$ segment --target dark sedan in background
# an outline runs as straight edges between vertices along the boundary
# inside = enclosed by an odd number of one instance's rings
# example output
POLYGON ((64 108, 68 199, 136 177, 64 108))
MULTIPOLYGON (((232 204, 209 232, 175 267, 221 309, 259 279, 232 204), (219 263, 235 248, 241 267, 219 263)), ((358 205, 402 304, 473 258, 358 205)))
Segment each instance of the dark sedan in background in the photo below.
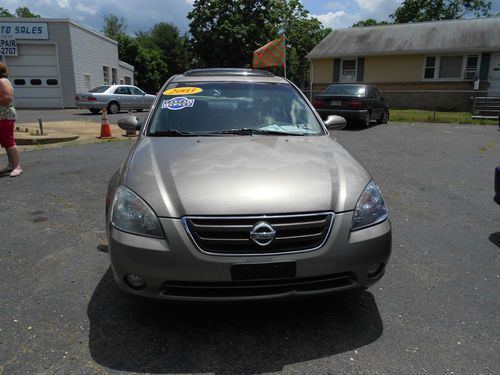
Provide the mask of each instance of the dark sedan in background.
POLYGON ((389 119, 389 111, 388 106, 378 89, 372 86, 361 84, 332 84, 325 91, 314 99, 313 105, 322 118, 325 119, 331 115, 339 115, 346 119, 348 124, 359 123, 365 127, 369 126, 372 120, 376 120, 379 123, 387 123, 389 119))
POLYGON ((95 114, 99 113, 105 107, 108 113, 115 114, 122 110, 140 110, 149 109, 154 101, 156 96, 145 93, 144 91, 135 86, 129 85, 102 85, 92 89, 87 93, 83 93, 75 95, 75 101, 76 107, 83 109, 89 109, 89 111, 95 114))

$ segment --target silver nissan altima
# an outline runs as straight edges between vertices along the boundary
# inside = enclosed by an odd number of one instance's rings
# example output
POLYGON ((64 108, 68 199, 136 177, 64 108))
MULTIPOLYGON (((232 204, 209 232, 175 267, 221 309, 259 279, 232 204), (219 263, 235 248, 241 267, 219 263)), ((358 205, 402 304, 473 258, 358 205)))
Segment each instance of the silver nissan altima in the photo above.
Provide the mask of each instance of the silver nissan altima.
POLYGON ((139 137, 122 166, 110 180, 106 202, 106 222, 111 265, 116 282, 120 288, 135 295, 172 300, 216 301, 272 299, 317 295, 371 286, 382 277, 391 252, 391 225, 381 192, 371 176, 328 132, 345 126, 345 119, 332 115, 324 123, 301 91, 288 80, 263 71, 238 69, 198 69, 174 76, 166 82, 157 97, 145 122, 141 126, 132 115, 119 123, 126 130, 140 130, 139 137))

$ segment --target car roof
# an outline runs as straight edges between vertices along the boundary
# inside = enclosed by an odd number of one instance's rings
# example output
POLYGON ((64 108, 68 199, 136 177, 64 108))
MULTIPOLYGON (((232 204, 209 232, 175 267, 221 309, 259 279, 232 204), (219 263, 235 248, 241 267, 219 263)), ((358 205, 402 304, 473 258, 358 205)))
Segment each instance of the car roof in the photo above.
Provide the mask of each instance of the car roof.
POLYGON ((218 82, 222 81, 237 82, 252 82, 275 83, 290 83, 282 77, 276 76, 270 72, 262 70, 250 69, 228 68, 210 68, 208 69, 198 69, 190 70, 180 75, 177 75, 172 78, 171 82, 218 82))

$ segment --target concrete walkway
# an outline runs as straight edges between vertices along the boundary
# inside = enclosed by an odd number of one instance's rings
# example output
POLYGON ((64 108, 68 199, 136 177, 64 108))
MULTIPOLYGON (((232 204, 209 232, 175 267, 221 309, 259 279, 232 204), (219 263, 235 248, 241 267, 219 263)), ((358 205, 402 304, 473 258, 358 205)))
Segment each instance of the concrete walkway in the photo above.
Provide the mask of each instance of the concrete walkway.
MULTIPOLYGON (((57 122, 51 122, 43 123, 43 135, 40 134, 40 128, 38 123, 26 123, 16 124, 14 134, 18 148, 22 152, 44 148, 52 148, 63 147, 69 145, 95 143, 110 141, 96 138, 100 135, 101 125, 95 123, 83 121, 59 121, 57 122)), ((116 138, 111 140, 133 140, 136 138, 124 137, 125 132, 116 125, 110 125, 112 136, 116 138)), ((0 149, 0 154, 5 154, 5 149, 0 149)))

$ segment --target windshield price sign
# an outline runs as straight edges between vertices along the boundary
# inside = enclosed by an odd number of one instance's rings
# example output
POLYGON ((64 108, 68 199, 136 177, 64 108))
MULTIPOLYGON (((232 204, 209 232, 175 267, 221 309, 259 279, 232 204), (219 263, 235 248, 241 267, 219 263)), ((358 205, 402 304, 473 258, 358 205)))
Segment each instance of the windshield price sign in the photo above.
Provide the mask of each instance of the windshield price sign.
POLYGON ((17 56, 17 45, 16 40, 12 39, 0 39, 0 55, 7 56, 17 56))

